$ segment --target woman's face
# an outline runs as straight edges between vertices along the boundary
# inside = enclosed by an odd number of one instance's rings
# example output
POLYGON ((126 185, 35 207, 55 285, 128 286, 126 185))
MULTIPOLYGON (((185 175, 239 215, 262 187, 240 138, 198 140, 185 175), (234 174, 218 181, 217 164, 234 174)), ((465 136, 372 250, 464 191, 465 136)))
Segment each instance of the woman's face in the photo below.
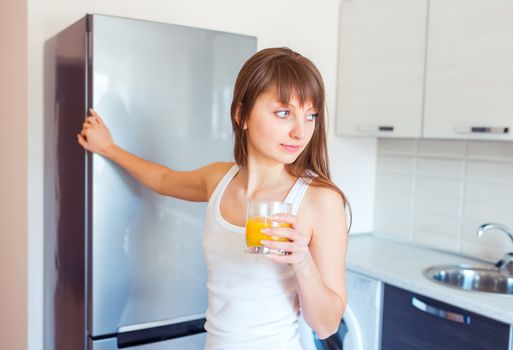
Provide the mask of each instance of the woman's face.
POLYGON ((247 129, 248 156, 256 159, 279 162, 285 164, 289 164, 295 161, 301 152, 306 148, 312 137, 315 126, 315 120, 317 112, 309 101, 302 107, 295 96, 286 104, 280 103, 273 89, 259 95, 256 100, 249 117, 244 124, 244 128, 247 129))

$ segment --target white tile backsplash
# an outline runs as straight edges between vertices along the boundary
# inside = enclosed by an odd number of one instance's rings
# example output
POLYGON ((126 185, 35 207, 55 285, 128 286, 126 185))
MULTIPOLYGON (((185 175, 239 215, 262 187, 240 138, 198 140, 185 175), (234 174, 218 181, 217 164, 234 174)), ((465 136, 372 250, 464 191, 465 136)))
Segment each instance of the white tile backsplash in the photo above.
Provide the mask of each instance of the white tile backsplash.
POLYGON ((499 204, 495 202, 479 201, 466 201, 464 209, 463 218, 464 219, 478 220, 482 222, 496 222, 503 223, 501 222, 511 221, 511 213, 512 209, 511 206, 507 207, 499 204))
POLYGON ((459 240, 450 237, 438 236, 434 240, 432 234, 421 231, 418 231, 413 238, 413 242, 419 245, 437 249, 449 251, 459 251, 459 240))
POLYGON ((412 191, 405 192, 395 191, 390 191, 384 188, 382 188, 375 194, 376 208, 380 208, 380 211, 376 213, 374 218, 375 226, 375 231, 379 233, 379 227, 387 228, 384 233, 391 237, 409 240, 411 237, 411 231, 413 215, 412 191))
POLYGON ((415 195, 415 212, 421 212, 432 213, 454 218, 460 218, 462 211, 462 204, 460 198, 456 197, 453 198, 447 197, 428 195, 415 195))
POLYGON ((467 143, 467 159, 480 159, 489 160, 493 159, 500 160, 506 160, 513 161, 513 142, 501 142, 479 141, 473 141, 467 143))
POLYGON ((413 182, 414 178, 413 174, 409 175, 384 171, 382 171, 380 176, 376 179, 376 186, 382 190, 389 191, 411 195, 413 191, 413 182))
POLYGON ((384 152, 382 153, 390 152, 396 154, 415 154, 417 145, 415 139, 379 139, 379 143, 378 152, 384 152))
POLYGON ((468 200, 485 201, 498 206, 505 206, 513 209, 513 180, 509 183, 501 183, 485 180, 487 179, 477 180, 467 180, 464 181, 465 185, 465 198, 468 200))
POLYGON ((426 156, 437 156, 442 158, 451 157, 463 157, 465 154, 465 144, 463 141, 433 140, 425 139, 427 140, 418 140, 418 154, 426 156))
POLYGON ((513 161, 509 162, 477 161, 472 160, 468 160, 466 164, 466 177, 469 179, 480 179, 490 181, 496 180, 501 181, 506 181, 508 186, 513 186, 513 161))
POLYGON ((404 173, 409 174, 413 174, 414 172, 415 158, 408 156, 393 156, 383 155, 377 159, 377 168, 381 170, 404 173))
POLYGON ((417 174, 422 175, 432 175, 442 177, 451 177, 460 178, 463 174, 463 161, 454 159, 425 158, 419 157, 417 161, 417 174))
POLYGON ((456 218, 445 215, 426 212, 420 212, 416 211, 414 218, 414 233, 423 233, 424 235, 444 237, 443 238, 457 240, 460 235, 460 221, 456 218))
POLYGON ((411 192, 405 193, 393 191, 381 190, 377 192, 375 198, 377 206, 378 206, 386 212, 393 212, 394 214, 397 212, 409 212, 413 210, 413 197, 411 192))
POLYGON ((417 175, 415 178, 415 195, 427 195, 438 196, 444 198, 461 198, 463 195, 463 181, 460 179, 455 179, 441 178, 434 176, 429 176, 417 175))
POLYGON ((506 142, 397 139, 379 139, 378 144, 375 213, 375 232, 379 235, 445 250, 453 251, 495 262, 507 251, 513 251, 513 246, 507 236, 497 231, 489 232, 483 237, 478 239, 476 232, 478 225, 487 222, 498 222, 513 228, 513 143, 506 142))

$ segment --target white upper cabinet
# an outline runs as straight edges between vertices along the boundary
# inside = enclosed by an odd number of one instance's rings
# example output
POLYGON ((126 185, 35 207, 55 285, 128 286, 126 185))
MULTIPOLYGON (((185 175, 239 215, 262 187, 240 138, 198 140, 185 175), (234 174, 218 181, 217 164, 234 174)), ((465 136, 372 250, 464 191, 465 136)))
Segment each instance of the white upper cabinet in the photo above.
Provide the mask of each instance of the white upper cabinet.
POLYGON ((513 0, 430 0, 424 126, 424 137, 444 138, 513 140, 513 0))
POLYGON ((382 137, 421 137, 421 132, 427 15, 427 0, 351 0, 341 3, 340 10, 339 51, 337 97, 337 135, 372 135, 382 137))

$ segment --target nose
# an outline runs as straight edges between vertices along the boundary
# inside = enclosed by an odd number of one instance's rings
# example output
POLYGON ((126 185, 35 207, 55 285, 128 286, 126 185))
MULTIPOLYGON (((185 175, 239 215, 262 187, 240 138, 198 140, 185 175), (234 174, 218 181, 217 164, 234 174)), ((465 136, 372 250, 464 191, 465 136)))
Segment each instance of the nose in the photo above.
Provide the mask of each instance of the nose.
POLYGON ((305 133, 304 120, 301 118, 294 118, 294 125, 290 132, 290 136, 294 139, 299 140, 303 139, 305 137, 305 133))

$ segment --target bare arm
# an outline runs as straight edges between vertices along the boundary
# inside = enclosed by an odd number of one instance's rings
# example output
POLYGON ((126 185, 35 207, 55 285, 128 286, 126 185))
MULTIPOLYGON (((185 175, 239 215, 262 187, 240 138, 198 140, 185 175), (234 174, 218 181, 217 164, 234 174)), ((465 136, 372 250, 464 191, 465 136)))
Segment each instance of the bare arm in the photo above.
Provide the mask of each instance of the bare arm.
POLYGON ((107 127, 100 117, 95 111, 91 110, 91 115, 86 118, 81 131, 77 136, 79 144, 88 151, 99 154, 113 161, 124 169, 139 182, 153 191, 165 195, 190 201, 208 201, 210 189, 209 180, 217 171, 220 167, 224 169, 223 163, 217 163, 211 164, 193 171, 181 172, 170 169, 164 166, 144 159, 128 152, 116 145, 107 127))
POLYGON ((311 186, 307 193, 306 206, 301 207, 297 217, 289 214, 280 214, 273 217, 273 221, 286 222, 292 225, 293 229, 281 228, 271 228, 266 230, 270 235, 289 238, 289 242, 282 242, 274 240, 263 241, 264 245, 270 248, 282 249, 293 253, 285 256, 270 254, 266 256, 278 262, 290 264, 295 273, 302 314, 305 320, 321 339, 326 338, 337 331, 346 305, 345 278, 345 257, 347 241, 345 214, 342 198, 334 191, 330 189, 311 186), (305 227, 301 226, 300 222, 309 223, 305 227))
POLYGON ((303 266, 298 266, 295 270, 302 313, 306 321, 316 332, 321 339, 326 338, 337 331, 346 306, 345 261, 348 235, 343 202, 341 197, 333 190, 318 188, 318 195, 313 199, 317 209, 312 217, 314 225, 307 258, 303 266))

